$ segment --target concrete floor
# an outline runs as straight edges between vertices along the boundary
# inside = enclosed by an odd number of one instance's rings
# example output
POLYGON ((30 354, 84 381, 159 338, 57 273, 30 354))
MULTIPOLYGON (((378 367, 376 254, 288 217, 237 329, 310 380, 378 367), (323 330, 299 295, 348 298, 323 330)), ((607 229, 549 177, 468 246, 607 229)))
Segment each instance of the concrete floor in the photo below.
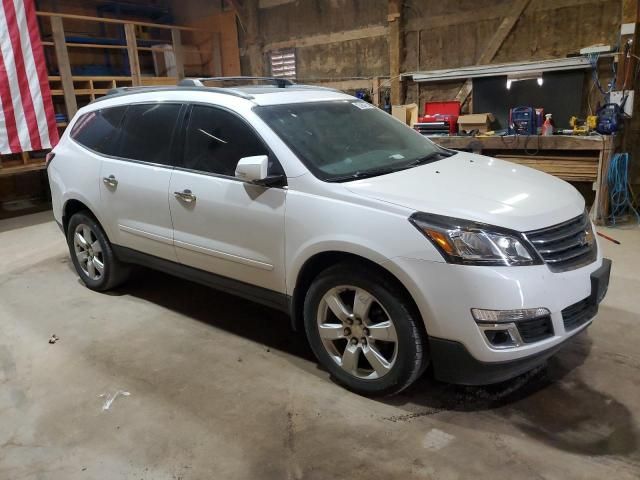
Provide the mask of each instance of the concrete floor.
POLYGON ((384 401, 358 397, 335 385, 314 361, 302 335, 291 333, 286 318, 272 310, 151 271, 139 271, 128 285, 113 294, 97 294, 83 287, 72 269, 63 238, 48 212, 0 222, 0 479, 303 479, 352 478, 360 479, 543 478, 639 479, 640 475, 639 430, 640 388, 640 230, 605 230, 623 243, 619 246, 603 240, 606 255, 615 261, 609 293, 593 326, 539 371, 497 386, 481 388, 458 387, 435 382, 428 374, 406 393, 384 401), (108 410, 102 410, 105 400, 120 389, 131 394, 117 397, 108 410), (61 339, 53 345, 47 342, 53 333, 61 339))

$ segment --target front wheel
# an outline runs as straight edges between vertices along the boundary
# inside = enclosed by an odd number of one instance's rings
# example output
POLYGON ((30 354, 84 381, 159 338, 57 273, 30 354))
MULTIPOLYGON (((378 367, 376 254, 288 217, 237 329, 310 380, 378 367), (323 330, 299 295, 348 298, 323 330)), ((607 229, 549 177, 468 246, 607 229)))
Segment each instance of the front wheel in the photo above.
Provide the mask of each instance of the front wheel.
POLYGON ((304 308, 305 329, 312 349, 320 362, 340 384, 357 393, 365 395, 391 395, 399 392, 415 381, 427 365, 426 340, 418 318, 405 295, 396 284, 379 272, 366 266, 349 264, 332 267, 320 274, 313 283, 306 296, 304 308))

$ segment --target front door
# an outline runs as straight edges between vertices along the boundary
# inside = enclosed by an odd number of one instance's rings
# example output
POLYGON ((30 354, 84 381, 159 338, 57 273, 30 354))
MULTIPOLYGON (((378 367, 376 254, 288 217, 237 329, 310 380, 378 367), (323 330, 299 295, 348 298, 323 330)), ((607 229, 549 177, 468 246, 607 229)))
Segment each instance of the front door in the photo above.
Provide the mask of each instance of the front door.
POLYGON ((167 198, 170 180, 173 169, 170 165, 172 135, 182 107, 178 104, 154 103, 133 105, 127 108, 121 127, 115 156, 103 158, 101 170, 101 202, 111 228, 111 241, 115 244, 169 260, 177 261, 173 240, 173 227, 167 198))
MULTIPOLYGON (((243 119, 228 111, 214 107, 195 105, 187 115, 183 161, 174 171, 170 181, 169 202, 174 229, 174 239, 178 260, 183 264, 246 283, 281 293, 285 291, 284 258, 284 219, 286 190, 282 188, 267 188, 245 183, 234 177, 235 167, 241 157, 269 154, 268 149, 243 119)), ((271 169, 280 169, 279 165, 271 154, 271 169)))

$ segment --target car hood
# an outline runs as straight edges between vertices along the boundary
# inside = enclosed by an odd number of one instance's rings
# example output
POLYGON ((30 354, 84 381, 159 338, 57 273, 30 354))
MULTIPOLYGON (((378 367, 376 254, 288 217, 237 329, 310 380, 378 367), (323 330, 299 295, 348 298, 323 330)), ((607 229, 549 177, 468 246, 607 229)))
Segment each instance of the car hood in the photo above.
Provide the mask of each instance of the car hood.
POLYGON ((578 191, 568 183, 545 173, 516 164, 484 156, 461 152, 452 156, 429 164, 376 177, 350 182, 345 185, 351 192, 418 211, 454 217, 476 221, 521 231, 526 231, 550 226, 580 215, 584 209, 584 199, 578 191))

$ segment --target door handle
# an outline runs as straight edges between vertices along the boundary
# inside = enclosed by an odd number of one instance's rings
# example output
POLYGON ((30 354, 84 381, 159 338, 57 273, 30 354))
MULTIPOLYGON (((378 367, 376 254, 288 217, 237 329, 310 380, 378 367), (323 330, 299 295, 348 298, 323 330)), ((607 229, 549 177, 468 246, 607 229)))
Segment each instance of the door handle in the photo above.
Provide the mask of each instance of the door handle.
POLYGON ((118 182, 114 175, 110 175, 109 177, 104 177, 103 179, 103 183, 108 186, 113 188, 117 187, 118 183, 118 182))
POLYGON ((174 191, 174 196, 178 199, 183 201, 187 203, 190 203, 195 202, 197 197, 188 189, 186 189, 181 192, 176 191, 175 193, 174 191))

